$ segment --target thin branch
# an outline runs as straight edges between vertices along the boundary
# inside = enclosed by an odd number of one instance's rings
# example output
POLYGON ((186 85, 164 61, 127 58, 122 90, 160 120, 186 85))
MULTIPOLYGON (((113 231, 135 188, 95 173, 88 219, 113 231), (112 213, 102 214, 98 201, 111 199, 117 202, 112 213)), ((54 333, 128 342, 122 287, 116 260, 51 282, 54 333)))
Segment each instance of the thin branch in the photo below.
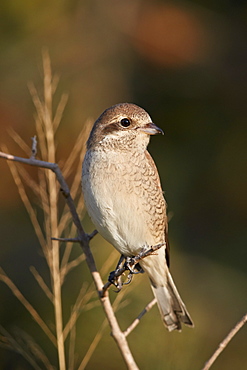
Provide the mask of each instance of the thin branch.
POLYGON ((119 259, 119 255, 115 248, 113 249, 111 253, 105 261, 100 269, 100 274, 101 276, 105 276, 109 271, 112 267, 116 265, 116 261, 119 259))
POLYGON ((34 158, 33 159, 36 157, 37 153, 37 140, 36 135, 30 139, 32 139, 32 149, 30 158, 34 158))
POLYGON ((155 297, 144 309, 132 323, 124 332, 125 337, 127 337, 135 328, 140 322, 141 318, 148 312, 150 311, 152 307, 156 304, 157 301, 155 297))
POLYGON ((72 269, 76 267, 84 261, 85 261, 85 256, 84 254, 80 254, 79 256, 71 261, 70 261, 64 265, 64 266, 61 270, 61 283, 62 285, 66 276, 72 269))
MULTIPOLYGON (((66 179, 71 173, 74 166, 75 161, 78 161, 77 169, 75 171, 76 175, 73 181, 70 192, 74 200, 80 193, 81 196, 81 165, 85 152, 85 139, 88 135, 87 131, 84 127, 80 133, 72 150, 68 158, 63 166, 63 175, 66 179)), ((69 222, 71 217, 70 212, 66 212, 64 207, 60 221, 58 226, 59 234, 61 234, 65 228, 67 223, 69 222)), ((82 195, 77 205, 78 211, 79 213, 79 208, 81 205, 84 206, 84 201, 82 195)), ((67 255, 69 258, 69 251, 67 251, 67 255)), ((66 259, 64 258, 63 262, 66 262, 66 259)), ((86 127, 88 126, 83 126, 86 127)))
POLYGON ((57 343, 55 337, 46 324, 42 319, 38 313, 33 307, 27 300, 16 286, 6 274, 2 268, 0 268, 0 280, 1 280, 10 288, 12 292, 27 310, 31 315, 35 321, 41 328, 43 330, 54 345, 56 347, 57 343))
POLYGON ((94 238, 94 236, 95 236, 99 233, 97 232, 99 231, 95 230, 90 234, 88 236, 89 241, 92 241, 90 240, 94 238))
MULTIPOLYGON (((92 297, 94 293, 94 290, 92 290, 92 285, 90 285, 87 290, 87 294, 83 286, 78 296, 75 304, 72 311, 72 315, 70 316, 69 320, 64 329, 64 336, 65 340, 68 335, 70 329, 76 322, 79 316, 78 312, 79 308, 83 306, 84 311, 96 306, 94 305, 96 305, 95 301, 91 302, 88 301, 92 298, 92 297), (83 288, 84 290, 83 295, 82 292, 83 288), (82 299, 79 297, 83 297, 82 299)), ((103 265, 100 271, 100 275, 104 275, 109 269, 112 265, 115 260, 116 252, 114 249, 113 251, 107 259, 103 265)), ((94 231, 91 235, 92 237, 97 233, 95 229, 94 231)), ((84 257, 84 254, 81 255, 84 257)), ((115 305, 115 300, 114 303, 115 305)))
POLYGON ((54 301, 54 297, 52 293, 48 287, 39 273, 35 268, 36 267, 31 266, 30 269, 30 270, 38 283, 41 288, 44 292, 48 298, 53 304, 54 301))
POLYGON ((68 99, 68 94, 63 94, 58 104, 58 106, 56 110, 55 116, 53 120, 53 127, 55 133, 61 121, 63 113, 67 103, 68 99))
MULTIPOLYGON (((107 319, 104 319, 102 324, 95 336, 88 349, 81 363, 78 368, 78 370, 84 370, 86 367, 92 355, 100 341, 102 337, 103 333, 104 330, 107 324, 107 319)), ((117 295, 117 296, 112 306, 115 313, 118 308, 120 304, 124 297, 125 292, 121 295, 117 295)))
POLYGON ((72 312, 66 325, 65 326, 63 334, 64 335, 64 339, 65 341, 67 337, 70 332, 71 329, 75 324, 81 312, 80 308, 81 308, 83 304, 87 303, 92 297, 95 292, 94 290, 90 290, 90 287, 88 290, 86 294, 85 293, 86 291, 85 286, 82 286, 82 287, 77 297, 75 304, 73 305, 72 312))
MULTIPOLYGON (((66 370, 65 351, 63 333, 63 321, 62 306, 61 287, 60 264, 59 242, 53 240, 51 241, 52 263, 52 280, 53 286, 54 304, 55 322, 57 342, 59 366, 60 370, 66 370)), ((56 151, 53 126, 52 121, 52 100, 53 96, 52 85, 51 61, 48 52, 45 48, 43 51, 44 87, 44 119, 43 121, 45 134, 47 145, 48 162, 55 162, 55 155, 56 151)), ((57 184, 55 174, 50 171, 47 173, 50 215, 50 225, 51 235, 58 238, 58 220, 57 201, 58 197, 57 192, 57 184)))
MULTIPOLYGON (((77 237, 78 238, 64 238, 60 237, 58 238, 52 237, 51 240, 54 240, 63 242, 80 243, 81 241, 81 239, 77 237)), ((90 234, 88 234, 88 239, 91 240, 94 236, 98 234, 98 232, 99 231, 95 230, 90 234)))
POLYGON ((38 365, 33 357, 22 347, 8 331, 1 326, 0 327, 0 331, 3 333, 5 341, 0 343, 1 346, 9 348, 18 353, 22 355, 32 367, 33 369, 37 370, 41 370, 43 369, 39 366, 38 365), (7 344, 6 342, 7 340, 7 344))
POLYGON ((69 347, 68 359, 69 363, 68 364, 68 370, 74 370, 75 368, 75 350, 76 332, 76 327, 74 324, 70 329, 69 347))
MULTIPOLYGON (((12 174, 14 180, 17 186, 19 194, 28 213, 34 228, 36 234, 44 251, 45 256, 49 262, 48 252, 45 239, 43 233, 41 229, 34 210, 32 206, 26 193, 25 189, 18 173, 17 168, 13 163, 9 162, 9 167, 12 174)), ((14 157, 9 154, 0 152, 0 156, 1 158, 10 159, 14 157)), ((33 161, 33 159, 25 159, 28 161, 33 161)), ((14 161, 20 162, 16 159, 14 161)), ((18 158, 20 157, 16 157, 14 158, 18 158)))
MULTIPOLYGON (((68 208, 66 203, 65 205, 67 209, 65 210, 64 208, 63 213, 69 214, 69 218, 67 218, 67 222, 69 222, 69 224, 66 229, 65 226, 61 231, 60 228, 62 225, 61 221, 59 224, 59 234, 66 230, 68 236, 69 235, 75 235, 76 233, 76 228, 74 223, 71 223, 71 214, 68 208)), ((60 266, 61 271, 64 269, 69 261, 73 247, 74 246, 70 243, 66 243, 66 245, 62 258, 60 266)), ((77 213, 81 215, 83 220, 83 214, 85 211, 84 206, 84 202, 81 196, 77 202, 77 213)))
MULTIPOLYGON (((70 258, 73 247, 73 244, 69 242, 65 242, 66 246, 63 253, 60 265, 61 277, 63 283, 66 273, 66 268, 70 258)), ((68 230, 68 235, 72 235, 75 234, 75 230, 74 229, 75 227, 73 223, 70 226, 70 230, 68 230)), ((82 253, 81 255, 84 256, 84 260, 85 258, 85 257, 82 253)))
POLYGON ((81 240, 78 238, 64 238, 60 237, 62 238, 58 237, 59 238, 52 237, 51 240, 59 241, 64 242, 68 243, 66 242, 76 243, 80 243, 81 240))
MULTIPOLYGON (((41 205, 42 206, 40 206, 43 211, 43 216, 44 214, 43 221, 44 233, 45 233, 47 240, 46 242, 47 244, 48 257, 47 264, 51 272, 52 266, 52 257, 50 237, 51 232, 50 229, 50 211, 49 198, 47 182, 46 173, 45 169, 39 168, 37 172, 38 172, 38 179, 39 188, 38 186, 39 194, 38 198, 41 205)), ((20 166, 23 167, 25 166, 20 166)))
POLYGON ((85 143, 85 139, 89 134, 89 130, 91 129, 92 125, 91 121, 84 125, 81 131, 78 136, 73 148, 73 149, 67 159, 62 168, 64 177, 66 178, 71 174, 73 166, 76 160, 78 160, 78 156, 82 156, 83 158, 85 151, 86 148, 85 143))
MULTIPOLYGON (((24 182, 32 191, 36 197, 37 203, 44 211, 47 215, 48 209, 48 202, 46 202, 45 205, 43 201, 41 204, 41 201, 45 195, 46 192, 45 191, 44 187, 41 187, 41 184, 36 182, 30 175, 26 169, 22 166, 18 166, 18 172, 24 182)), ((44 171, 42 170, 38 171, 40 172, 44 171)))
POLYGON ((17 132, 11 127, 10 126, 7 130, 7 131, 10 136, 14 141, 23 151, 27 156, 30 156, 30 148, 17 132))
POLYGON ((24 344, 27 349, 28 353, 29 353, 35 357, 33 358, 40 360, 43 364, 47 370, 54 370, 54 368, 51 364, 49 360, 43 350, 31 336, 23 330, 19 329, 15 329, 15 335, 17 339, 20 343, 23 342, 23 346, 24 348, 24 344))
POLYGON ((100 341, 102 337, 103 333, 104 330, 107 324, 107 319, 105 318, 101 326, 96 334, 89 347, 85 355, 78 368, 78 370, 84 370, 86 367, 88 363, 100 341))
MULTIPOLYGON (((51 86, 52 90, 52 94, 56 94, 55 93, 57 89, 58 84, 60 79, 60 76, 56 73, 53 77, 51 86)), ((47 52, 48 56, 49 56, 48 50, 44 50, 47 52)))
POLYGON ((25 158, 16 156, 6 153, 0 151, 0 158, 1 158, 12 161, 22 163, 33 166, 38 167, 49 169, 53 171, 54 172, 56 172, 56 167, 58 167, 57 164, 44 161, 33 158, 25 158))
POLYGON ((247 314, 245 314, 242 318, 229 333, 225 338, 219 345, 217 349, 207 362, 205 364, 202 370, 207 370, 211 367, 218 357, 226 347, 233 338, 244 325, 247 321, 247 314))
MULTIPOLYGON (((47 160, 47 149, 45 133, 44 132, 43 122, 42 120, 43 114, 44 113, 36 111, 38 112, 35 115, 35 125, 39 143, 39 149, 41 154, 41 158, 44 160, 47 160)), ((36 96, 32 95, 33 102, 35 103, 34 101, 35 97, 36 96)), ((36 92, 35 87, 33 87, 33 88, 36 92)), ((38 95, 37 98, 38 99, 39 99, 38 95)))

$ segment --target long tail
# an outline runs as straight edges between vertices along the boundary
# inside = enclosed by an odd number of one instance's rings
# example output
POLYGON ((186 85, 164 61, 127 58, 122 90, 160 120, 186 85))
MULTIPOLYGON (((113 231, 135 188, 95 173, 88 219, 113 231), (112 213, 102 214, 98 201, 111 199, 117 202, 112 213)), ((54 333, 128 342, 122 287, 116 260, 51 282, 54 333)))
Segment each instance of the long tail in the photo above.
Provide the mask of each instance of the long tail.
POLYGON ((171 275, 168 270, 167 281, 166 286, 160 286, 156 287, 152 284, 152 288, 155 298, 156 296, 158 306, 164 323, 169 331, 177 330, 181 331, 181 322, 191 327, 195 326, 194 325, 186 308, 178 292, 171 275))

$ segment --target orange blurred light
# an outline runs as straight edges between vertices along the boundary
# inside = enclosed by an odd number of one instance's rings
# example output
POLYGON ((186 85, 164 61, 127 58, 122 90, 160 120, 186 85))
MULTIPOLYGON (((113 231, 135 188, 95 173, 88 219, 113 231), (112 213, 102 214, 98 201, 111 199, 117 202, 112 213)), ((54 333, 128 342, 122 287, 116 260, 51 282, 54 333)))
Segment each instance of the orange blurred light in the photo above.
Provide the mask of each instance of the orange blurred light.
POLYGON ((196 64, 202 62, 208 53, 208 37, 201 12, 185 8, 180 8, 171 4, 161 5, 149 5, 143 9, 137 22, 136 29, 134 35, 134 39, 135 46, 139 52, 141 54, 150 61, 161 66, 171 68, 178 68, 186 66, 190 64, 196 64))

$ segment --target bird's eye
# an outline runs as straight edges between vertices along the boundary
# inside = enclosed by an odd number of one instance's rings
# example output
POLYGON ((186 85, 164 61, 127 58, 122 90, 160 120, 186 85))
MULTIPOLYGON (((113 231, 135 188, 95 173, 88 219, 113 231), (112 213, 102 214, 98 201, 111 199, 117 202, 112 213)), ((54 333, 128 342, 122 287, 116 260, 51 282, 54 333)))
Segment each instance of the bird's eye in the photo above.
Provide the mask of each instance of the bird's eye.
POLYGON ((123 118, 121 121, 121 126, 125 127, 125 128, 129 127, 131 123, 130 119, 127 118, 123 118))

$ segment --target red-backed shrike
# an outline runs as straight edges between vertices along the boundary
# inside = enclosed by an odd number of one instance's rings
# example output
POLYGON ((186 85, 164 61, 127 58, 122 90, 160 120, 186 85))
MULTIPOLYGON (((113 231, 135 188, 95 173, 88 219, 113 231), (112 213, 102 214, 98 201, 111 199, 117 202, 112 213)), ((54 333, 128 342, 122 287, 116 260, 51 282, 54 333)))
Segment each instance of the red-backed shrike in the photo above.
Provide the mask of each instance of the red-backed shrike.
POLYGON ((151 136, 163 132, 153 123, 148 113, 143 109, 133 104, 125 103, 115 105, 104 111, 94 124, 87 143, 87 151, 83 162, 82 185, 86 207, 91 218, 96 228, 103 237, 109 242, 125 257, 138 255, 142 251, 163 242, 164 246, 154 253, 143 259, 139 263, 150 279, 152 289, 157 301, 163 321, 169 331, 181 329, 181 322, 193 327, 192 321, 172 279, 169 269, 169 251, 167 233, 168 229, 167 225, 166 204, 163 194, 157 169, 153 160, 146 148, 151 136))

